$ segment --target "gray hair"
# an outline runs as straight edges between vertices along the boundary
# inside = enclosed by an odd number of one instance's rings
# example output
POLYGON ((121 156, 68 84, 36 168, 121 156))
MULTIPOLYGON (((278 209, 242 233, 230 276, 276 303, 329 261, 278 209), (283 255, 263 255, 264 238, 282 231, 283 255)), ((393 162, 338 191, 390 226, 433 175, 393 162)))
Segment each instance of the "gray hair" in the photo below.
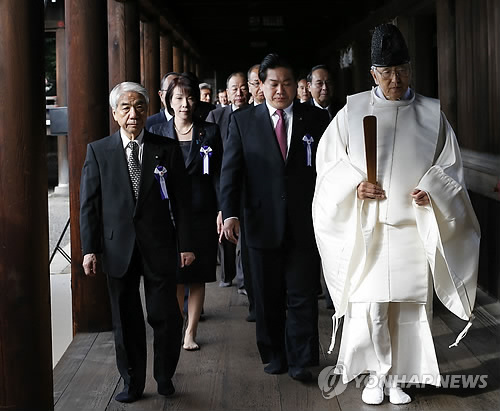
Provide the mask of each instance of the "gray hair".
POLYGON ((112 109, 116 109, 118 102, 119 98, 125 93, 130 92, 135 92, 143 96, 147 104, 149 105, 149 95, 146 89, 141 85, 137 83, 133 82, 123 82, 118 84, 114 87, 110 93, 109 98, 109 103, 112 109))
POLYGON ((212 88, 210 84, 208 83, 201 83, 199 84, 199 88, 200 90, 204 89, 208 89, 211 90, 212 88))

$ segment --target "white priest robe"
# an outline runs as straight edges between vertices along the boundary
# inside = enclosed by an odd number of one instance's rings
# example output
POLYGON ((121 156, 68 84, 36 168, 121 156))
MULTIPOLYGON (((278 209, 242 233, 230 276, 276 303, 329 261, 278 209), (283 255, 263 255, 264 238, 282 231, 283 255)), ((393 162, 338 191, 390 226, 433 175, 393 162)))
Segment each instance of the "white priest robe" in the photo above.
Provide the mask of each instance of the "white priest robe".
POLYGON ((438 297, 451 312, 469 323, 456 342, 464 336, 472 320, 476 292, 480 231, 464 182, 460 153, 454 132, 440 109, 440 101, 419 95, 411 91, 407 100, 390 101, 378 96, 377 89, 348 97, 346 105, 331 122, 318 145, 316 164, 318 174, 313 204, 313 221, 326 283, 335 307, 332 351, 339 319, 345 317, 337 370, 346 382, 364 372, 395 375, 401 383, 410 378, 429 384, 439 385, 439 371, 429 325, 433 286, 438 297), (375 115, 377 119, 377 180, 386 193, 385 200, 360 200, 357 196, 357 186, 366 179, 363 119, 367 115, 375 115), (375 342, 370 307, 374 303, 391 303, 387 313, 391 340, 385 344, 375 342), (425 191, 430 199, 429 206, 417 206, 409 194, 416 188, 425 191), (390 345, 383 354, 377 352, 377 344, 390 345))

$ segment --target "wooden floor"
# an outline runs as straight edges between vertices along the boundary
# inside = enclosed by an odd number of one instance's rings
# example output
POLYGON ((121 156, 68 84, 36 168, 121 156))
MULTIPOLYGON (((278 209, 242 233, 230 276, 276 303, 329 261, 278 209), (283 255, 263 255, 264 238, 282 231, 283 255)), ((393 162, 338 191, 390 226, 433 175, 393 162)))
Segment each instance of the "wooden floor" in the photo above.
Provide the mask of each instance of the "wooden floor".
MULTIPOLYGON (((54 370, 54 392, 55 410, 67 411, 84 410, 244 410, 384 410, 498 410, 500 405, 500 303, 481 293, 478 298, 477 318, 464 341, 457 348, 447 349, 464 326, 464 322, 457 319, 436 302, 433 330, 437 354, 442 375, 478 376, 486 375, 486 387, 473 389, 408 387, 407 391, 414 401, 406 406, 394 406, 386 400, 380 406, 368 406, 361 402, 361 389, 352 381, 345 391, 331 399, 324 399, 316 381, 306 384, 296 382, 286 375, 272 376, 264 373, 255 344, 255 323, 246 323, 247 307, 246 297, 237 294, 235 287, 220 288, 214 283, 208 285, 205 307, 205 321, 200 323, 198 338, 201 350, 196 352, 182 351, 174 382, 177 394, 167 399, 156 393, 156 385, 152 377, 148 377, 144 397, 134 404, 120 404, 113 398, 123 388, 115 364, 112 332, 78 334, 54 370)), ((313 370, 316 376, 326 367, 335 364, 337 350, 331 355, 326 354, 331 332, 331 312, 325 309, 325 300, 319 300, 320 318, 321 365, 313 370)), ((151 353, 151 333, 149 329, 149 351, 151 353)))

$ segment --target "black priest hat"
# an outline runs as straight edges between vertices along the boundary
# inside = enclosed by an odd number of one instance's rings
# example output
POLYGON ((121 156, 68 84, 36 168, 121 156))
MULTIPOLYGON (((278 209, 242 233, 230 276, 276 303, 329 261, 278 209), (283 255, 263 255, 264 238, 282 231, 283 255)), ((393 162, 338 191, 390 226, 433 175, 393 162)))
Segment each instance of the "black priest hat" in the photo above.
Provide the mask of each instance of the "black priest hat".
POLYGON ((376 27, 372 36, 371 51, 371 65, 377 67, 387 67, 401 65, 409 62, 410 60, 408 48, 404 38, 399 29, 394 24, 383 24, 376 27))

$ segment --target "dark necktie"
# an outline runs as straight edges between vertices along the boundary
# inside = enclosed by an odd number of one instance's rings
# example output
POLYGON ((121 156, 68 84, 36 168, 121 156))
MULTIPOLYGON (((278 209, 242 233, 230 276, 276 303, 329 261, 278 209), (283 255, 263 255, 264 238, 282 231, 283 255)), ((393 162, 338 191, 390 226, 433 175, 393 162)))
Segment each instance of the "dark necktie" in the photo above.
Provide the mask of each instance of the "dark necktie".
POLYGON ((131 151, 128 158, 128 165, 129 173, 135 198, 136 199, 138 198, 140 179, 141 173, 141 169, 139 161, 139 147, 138 143, 134 141, 130 141, 127 146, 131 151))
POLYGON ((282 156, 285 161, 287 152, 287 136, 284 118, 283 117, 283 110, 277 108, 276 113, 279 117, 275 129, 277 139, 281 152, 282 156))

